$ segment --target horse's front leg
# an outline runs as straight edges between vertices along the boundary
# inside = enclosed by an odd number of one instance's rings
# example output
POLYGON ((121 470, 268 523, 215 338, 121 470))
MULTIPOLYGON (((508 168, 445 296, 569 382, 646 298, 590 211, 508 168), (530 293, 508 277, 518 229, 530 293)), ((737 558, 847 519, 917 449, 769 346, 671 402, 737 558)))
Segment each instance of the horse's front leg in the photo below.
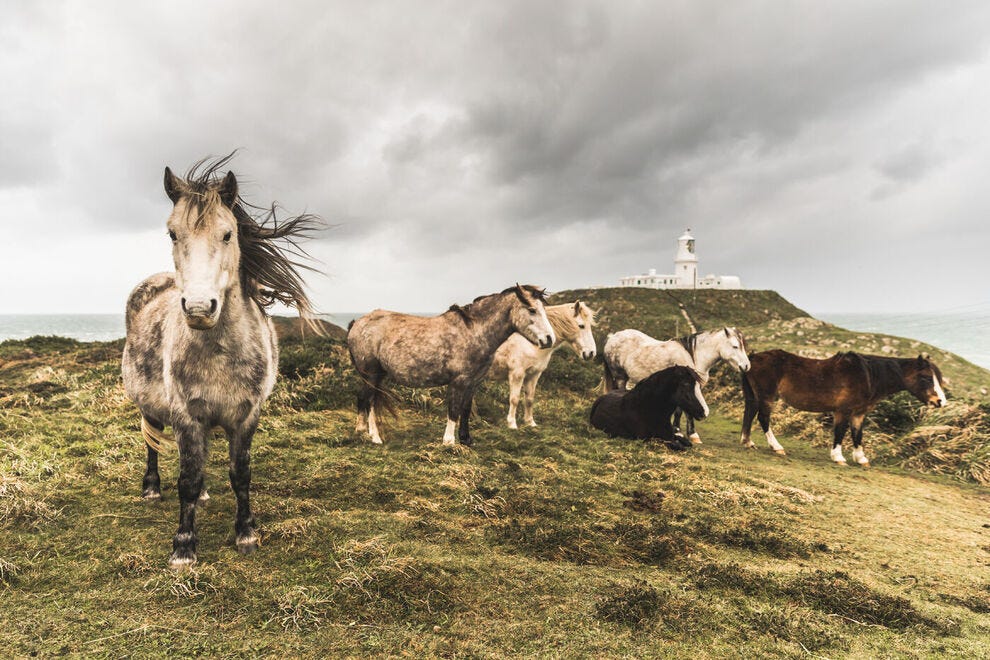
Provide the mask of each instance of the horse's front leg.
POLYGON ((687 415, 685 427, 687 437, 691 442, 693 444, 703 444, 699 434, 697 433, 695 420, 689 415, 687 415))
POLYGON ((833 431, 834 435, 833 446, 830 452, 831 460, 837 464, 843 466, 847 464, 842 452, 842 441, 849 426, 849 422, 847 414, 837 411, 833 415, 834 421, 833 431))
POLYGON ((208 429, 203 423, 193 420, 184 420, 178 423, 172 420, 179 452, 180 472, 178 482, 178 490, 180 505, 178 529, 173 539, 173 550, 169 559, 169 565, 173 568, 181 568, 196 562, 196 554, 197 538, 195 526, 195 514, 198 501, 204 485, 205 439, 208 429))
POLYGON ((528 375, 523 384, 523 389, 524 423, 531 427, 536 427, 537 425, 534 419, 533 412, 534 403, 537 384, 542 374, 542 371, 532 375, 528 375))
POLYGON ((786 455, 786 452, 777 440, 770 426, 772 407, 771 401, 759 401, 757 416, 761 427, 765 434, 768 444, 773 451, 779 455, 786 455))
POLYGON ((255 521, 251 511, 249 494, 251 478, 250 455, 251 443, 258 424, 258 412, 254 412, 238 429, 228 433, 229 445, 229 473, 231 486, 236 498, 237 506, 235 522, 236 549, 243 554, 253 553, 258 548, 259 540, 255 530, 255 521))
POLYGON ((861 413, 853 414, 850 419, 850 425, 854 448, 852 456, 854 461, 858 464, 864 467, 869 467, 869 461, 862 446, 863 428, 866 413, 861 413))
POLYGON ((517 409, 520 399, 520 393, 523 386, 524 374, 516 370, 510 370, 508 375, 509 385, 509 407, 507 417, 507 424, 510 429, 517 429, 517 409))

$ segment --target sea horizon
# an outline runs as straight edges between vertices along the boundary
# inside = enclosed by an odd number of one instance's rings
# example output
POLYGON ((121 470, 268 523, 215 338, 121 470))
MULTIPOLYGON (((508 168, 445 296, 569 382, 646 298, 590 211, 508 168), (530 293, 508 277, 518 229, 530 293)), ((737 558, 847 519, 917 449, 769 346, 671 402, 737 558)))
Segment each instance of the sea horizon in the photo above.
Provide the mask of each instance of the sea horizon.
MULTIPOLYGON (((990 315, 984 312, 936 314, 914 313, 819 313, 814 317, 852 331, 887 334, 921 341, 957 354, 975 364, 990 370, 990 344, 982 330, 990 330, 990 315)), ((125 336, 124 314, 88 314, 0 314, 0 341, 20 340, 39 335, 56 335, 83 341, 111 341, 125 336)), ((342 327, 367 312, 338 312, 318 315, 323 319, 342 327)), ((410 312, 419 315, 431 315, 438 312, 410 312)))

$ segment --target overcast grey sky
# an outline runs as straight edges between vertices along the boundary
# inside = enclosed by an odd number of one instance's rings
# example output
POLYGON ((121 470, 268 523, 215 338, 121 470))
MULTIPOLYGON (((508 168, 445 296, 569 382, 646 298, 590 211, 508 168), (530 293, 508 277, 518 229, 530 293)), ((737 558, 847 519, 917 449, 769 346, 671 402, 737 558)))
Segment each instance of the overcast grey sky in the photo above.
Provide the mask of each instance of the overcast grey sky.
POLYGON ((929 311, 987 302, 990 240, 990 2, 696 2, 236 2, 4 2, 0 11, 0 228, 0 312, 117 312, 139 279, 172 266, 164 225, 170 206, 160 183, 165 164, 182 171, 200 157, 242 149, 233 164, 247 200, 317 213, 336 226, 311 248, 328 275, 307 278, 321 310, 437 310, 520 281, 546 285, 552 290, 604 284, 649 268, 670 271, 676 237, 689 226, 697 238, 701 273, 738 274, 748 288, 774 288, 808 311, 929 311))

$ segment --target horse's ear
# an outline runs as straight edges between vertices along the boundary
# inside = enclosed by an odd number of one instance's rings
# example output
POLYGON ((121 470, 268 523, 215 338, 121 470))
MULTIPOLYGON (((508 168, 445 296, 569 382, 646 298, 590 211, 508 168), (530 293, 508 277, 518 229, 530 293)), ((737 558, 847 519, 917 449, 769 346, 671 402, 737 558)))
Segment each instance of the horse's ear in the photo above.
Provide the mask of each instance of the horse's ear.
POLYGON ((532 304, 527 298, 524 290, 517 281, 514 288, 514 293, 522 303, 527 304, 532 304))
POLYGON ((164 172, 164 188, 167 195, 174 205, 178 202, 185 190, 185 184, 179 178, 174 175, 167 165, 164 172))
POLYGON ((580 316, 580 309, 581 303, 579 300, 574 303, 574 316, 576 317, 580 316))
POLYGON ((725 327, 724 330, 725 335, 728 337, 732 336, 731 335, 728 327, 725 327))
POLYGON ((236 177, 232 171, 229 171, 220 186, 218 193, 223 204, 229 208, 232 208, 237 199, 238 193, 238 185, 236 177))

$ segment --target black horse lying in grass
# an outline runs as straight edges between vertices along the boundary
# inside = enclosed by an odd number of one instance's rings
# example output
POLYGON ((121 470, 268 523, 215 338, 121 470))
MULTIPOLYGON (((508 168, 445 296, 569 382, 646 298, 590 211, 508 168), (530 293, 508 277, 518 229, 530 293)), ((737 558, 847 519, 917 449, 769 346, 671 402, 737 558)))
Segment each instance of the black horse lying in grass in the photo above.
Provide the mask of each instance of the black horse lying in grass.
POLYGON ((655 373, 638 383, 631 391, 614 390, 598 398, 592 406, 590 420, 592 425, 609 435, 633 439, 659 438, 672 448, 679 449, 691 446, 690 441, 676 438, 671 420, 674 410, 679 407, 694 419, 702 419, 708 415, 709 410, 700 388, 703 377, 690 367, 674 366, 655 373))

